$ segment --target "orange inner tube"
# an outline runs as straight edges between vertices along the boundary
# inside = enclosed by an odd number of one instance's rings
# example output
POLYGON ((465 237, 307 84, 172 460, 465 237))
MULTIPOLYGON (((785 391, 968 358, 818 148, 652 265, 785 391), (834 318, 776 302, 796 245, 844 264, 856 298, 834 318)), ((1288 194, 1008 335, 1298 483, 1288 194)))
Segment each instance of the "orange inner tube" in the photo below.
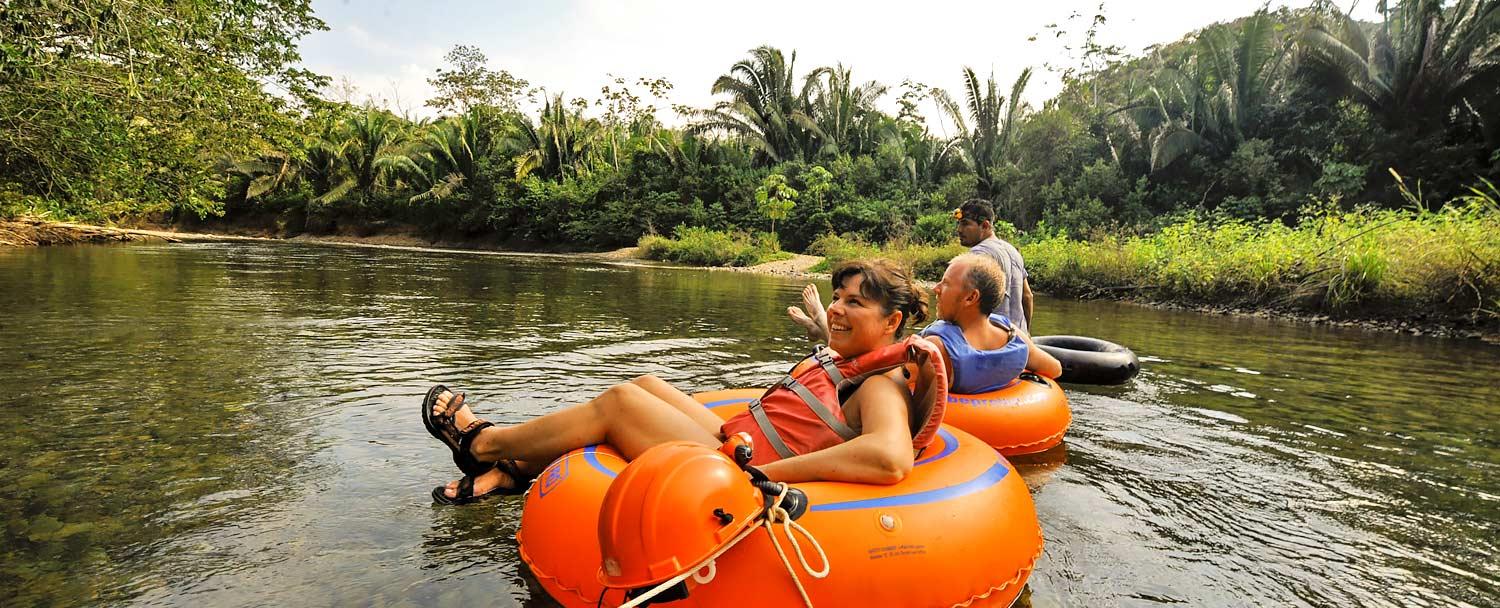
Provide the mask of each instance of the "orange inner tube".
MULTIPOLYGON (((813 507, 797 522, 809 530, 827 553, 832 570, 823 580, 809 577, 792 557, 793 567, 815 605, 968 606, 1009 606, 1020 593, 1042 549, 1042 537, 1029 492, 1015 468, 986 444, 960 430, 945 426, 931 446, 919 454, 911 474, 902 482, 887 486, 830 482, 794 484, 808 495, 813 507)), ((624 591, 604 588, 598 578, 601 557, 597 522, 605 491, 627 464, 608 446, 594 446, 569 453, 548 467, 528 491, 519 533, 520 553, 543 588, 565 606, 617 606, 624 602, 624 591)), ((801 605, 801 598, 766 532, 758 531, 686 580, 689 596, 668 606, 801 605)), ((760 391, 730 390, 694 395, 698 400, 725 419, 743 410, 760 391)), ((778 525, 775 531, 782 547, 790 551, 790 543, 778 525)), ((812 567, 819 567, 815 550, 805 549, 812 567)))
POLYGON ((945 423, 967 431, 1005 455, 1012 456, 1043 452, 1061 443, 1071 422, 1071 413, 1066 395, 1054 380, 1038 375, 1026 373, 1012 383, 996 391, 974 395, 949 394, 944 419, 945 423))

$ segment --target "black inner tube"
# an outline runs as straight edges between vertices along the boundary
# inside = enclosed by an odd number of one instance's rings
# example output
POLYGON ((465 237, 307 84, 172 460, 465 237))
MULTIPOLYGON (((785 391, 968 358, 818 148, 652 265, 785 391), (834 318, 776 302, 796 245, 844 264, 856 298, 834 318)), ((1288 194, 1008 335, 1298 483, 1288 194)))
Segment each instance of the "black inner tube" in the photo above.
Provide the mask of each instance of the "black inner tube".
POLYGON ((1062 335, 1058 336, 1038 336, 1033 339, 1038 346, 1062 362, 1063 372, 1058 381, 1070 383, 1112 385, 1124 383, 1139 373, 1139 361, 1132 351, 1118 344, 1091 337, 1062 335))

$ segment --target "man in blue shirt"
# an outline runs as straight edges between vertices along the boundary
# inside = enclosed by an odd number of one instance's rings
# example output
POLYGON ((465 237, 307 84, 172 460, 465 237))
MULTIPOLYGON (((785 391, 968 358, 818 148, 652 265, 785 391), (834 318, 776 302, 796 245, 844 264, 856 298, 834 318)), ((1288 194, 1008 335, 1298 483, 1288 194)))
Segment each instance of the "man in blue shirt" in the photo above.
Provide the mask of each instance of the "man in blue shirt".
POLYGON ((995 216, 990 204, 981 199, 971 199, 954 211, 960 243, 971 248, 971 252, 984 255, 996 261, 1006 276, 1005 297, 996 311, 1011 319, 1021 330, 1029 334, 1033 314, 1033 295, 1021 254, 1013 245, 995 236, 993 223, 995 216))

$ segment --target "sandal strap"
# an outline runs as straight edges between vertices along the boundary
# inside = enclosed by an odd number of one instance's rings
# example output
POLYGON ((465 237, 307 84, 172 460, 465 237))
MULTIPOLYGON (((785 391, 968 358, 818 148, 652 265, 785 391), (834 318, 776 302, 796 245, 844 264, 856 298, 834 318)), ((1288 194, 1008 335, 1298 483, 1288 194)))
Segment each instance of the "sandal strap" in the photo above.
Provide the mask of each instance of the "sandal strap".
POLYGON ((473 476, 465 475, 458 482, 454 499, 461 499, 473 497, 474 480, 473 476))
POLYGON ((473 455, 471 450, 473 442, 482 430, 495 425, 487 421, 477 420, 461 433, 458 444, 458 448, 454 453, 454 460, 459 469, 467 475, 476 476, 493 468, 493 463, 481 461, 473 455))
POLYGON ((440 416, 449 419, 455 419, 457 411, 463 407, 466 401, 466 392, 456 392, 449 401, 445 413, 440 416))
POLYGON ((529 490, 536 476, 532 475, 526 475, 522 472, 518 463, 512 459, 503 459, 494 463, 495 468, 510 477, 510 486, 497 488, 493 492, 504 495, 523 495, 529 490))
POLYGON ((459 448, 461 452, 472 455, 470 451, 473 442, 478 436, 482 430, 494 426, 492 423, 477 418, 473 423, 461 431, 461 435, 459 439, 459 448))
POLYGON ((476 433, 480 430, 489 426, 493 426, 493 424, 483 419, 476 418, 469 425, 462 429, 458 429, 461 435, 466 435, 472 433, 476 433))
POLYGON ((512 459, 503 459, 495 463, 495 467, 512 479, 515 484, 520 485, 526 485, 536 479, 536 475, 526 475, 521 469, 516 460, 512 459))

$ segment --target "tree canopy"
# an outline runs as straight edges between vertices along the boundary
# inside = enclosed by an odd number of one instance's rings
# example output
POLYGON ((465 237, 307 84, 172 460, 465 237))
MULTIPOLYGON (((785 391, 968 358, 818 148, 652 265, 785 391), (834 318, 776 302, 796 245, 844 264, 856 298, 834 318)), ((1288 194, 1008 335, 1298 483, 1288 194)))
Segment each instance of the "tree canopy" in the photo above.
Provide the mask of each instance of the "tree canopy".
POLYGON ((297 126, 289 110, 311 98, 326 79, 300 67, 296 43, 306 33, 327 28, 312 13, 308 0, 146 0, 124 4, 102 0, 17 0, 0 4, 0 169, 0 173, 23 190, 78 212, 108 206, 147 207, 174 205, 202 213, 216 209, 223 194, 219 181, 203 169, 206 158, 250 156, 270 147, 285 147, 296 135, 297 126))
POLYGON ((445 69, 439 67, 428 81, 437 91, 437 95, 426 101, 426 105, 446 113, 461 114, 477 107, 495 108, 504 111, 513 111, 517 108, 518 98, 529 85, 528 81, 516 77, 504 70, 494 70, 487 67, 488 59, 476 46, 458 45, 449 51, 443 59, 452 67, 445 69))

